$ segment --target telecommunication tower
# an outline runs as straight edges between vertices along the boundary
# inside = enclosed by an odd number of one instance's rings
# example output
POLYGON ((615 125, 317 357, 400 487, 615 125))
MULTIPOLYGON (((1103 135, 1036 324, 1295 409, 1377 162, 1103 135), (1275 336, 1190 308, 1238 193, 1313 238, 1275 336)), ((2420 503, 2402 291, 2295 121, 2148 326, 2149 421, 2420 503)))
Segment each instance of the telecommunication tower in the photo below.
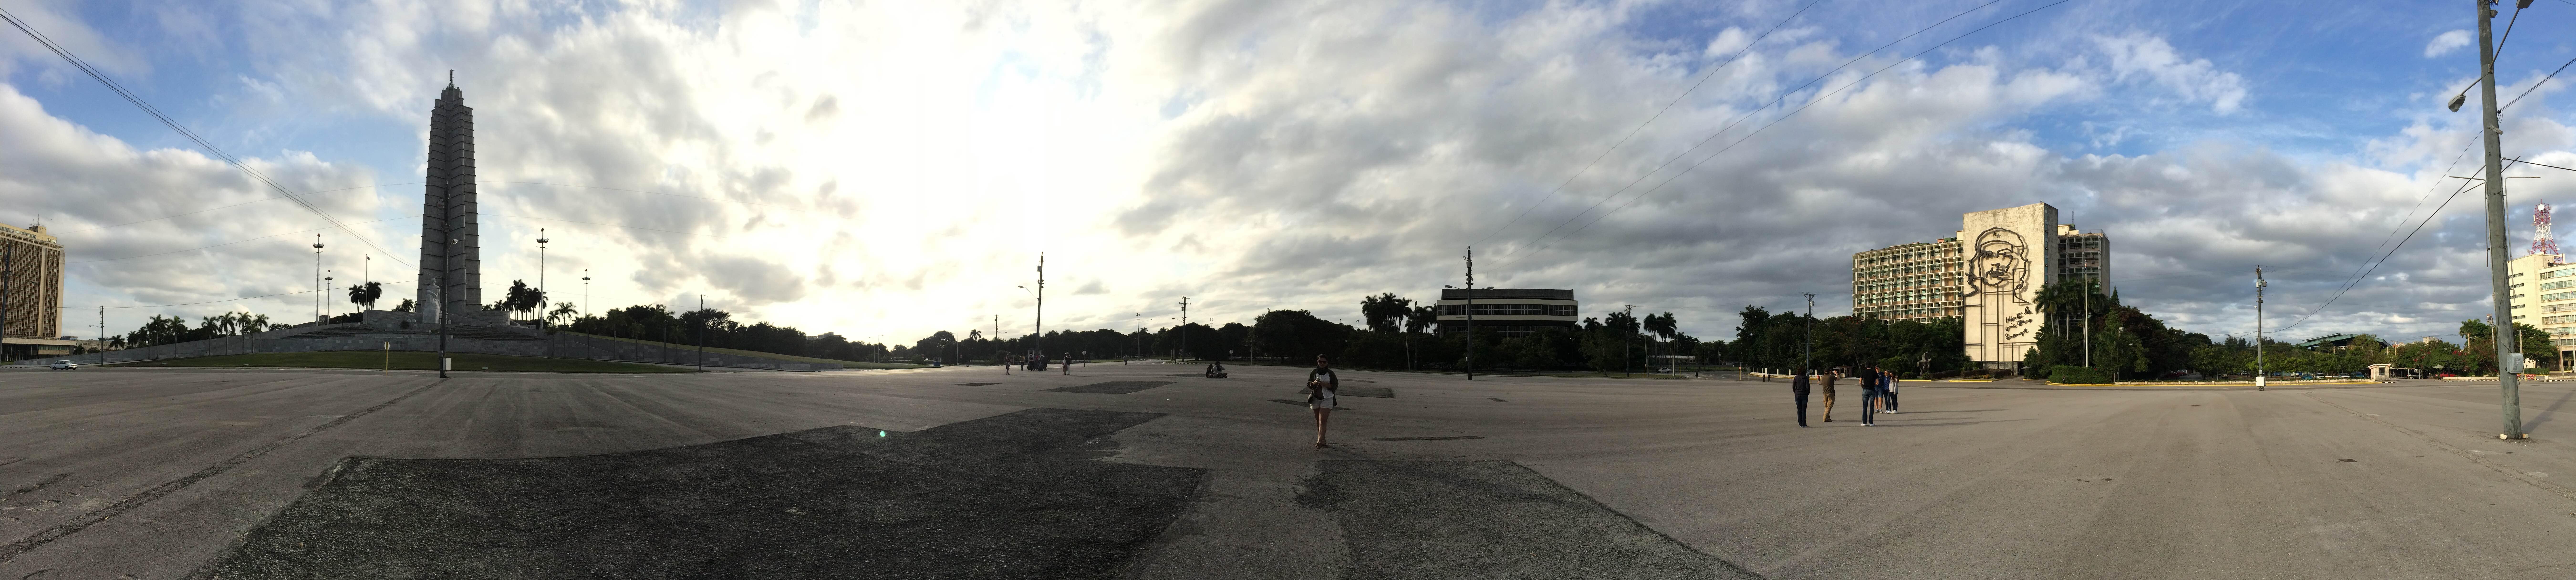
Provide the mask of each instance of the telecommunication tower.
POLYGON ((2552 236, 2551 229, 2551 206, 2545 203, 2536 205, 2533 221, 2535 233, 2530 252, 2535 255, 2562 255, 2552 236))

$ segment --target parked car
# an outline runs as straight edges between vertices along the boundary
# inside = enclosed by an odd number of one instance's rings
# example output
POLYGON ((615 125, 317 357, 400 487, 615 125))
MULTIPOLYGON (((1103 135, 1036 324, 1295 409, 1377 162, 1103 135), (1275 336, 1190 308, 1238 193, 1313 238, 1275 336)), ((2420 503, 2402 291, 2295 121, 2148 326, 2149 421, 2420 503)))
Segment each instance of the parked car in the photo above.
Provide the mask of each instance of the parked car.
POLYGON ((1660 373, 1672 373, 1673 369, 1669 367, 1658 368, 1655 372, 1660 373))
POLYGON ((49 367, 53 370, 76 370, 79 368, 77 364, 71 361, 65 360, 57 360, 49 367))

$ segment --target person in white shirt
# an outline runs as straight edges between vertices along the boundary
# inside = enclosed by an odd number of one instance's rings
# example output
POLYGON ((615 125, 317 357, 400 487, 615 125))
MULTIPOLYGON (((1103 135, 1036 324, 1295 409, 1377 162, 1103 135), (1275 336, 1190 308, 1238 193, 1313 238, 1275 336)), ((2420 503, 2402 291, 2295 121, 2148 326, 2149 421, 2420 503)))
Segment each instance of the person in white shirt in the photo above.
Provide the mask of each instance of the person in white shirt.
POLYGON ((1329 413, 1336 405, 1336 393, 1338 389, 1338 375, 1330 368, 1328 358, 1320 353, 1315 360, 1315 369, 1310 372, 1306 382, 1307 401, 1314 415, 1317 431, 1314 446, 1317 450, 1326 447, 1325 439, 1329 413))

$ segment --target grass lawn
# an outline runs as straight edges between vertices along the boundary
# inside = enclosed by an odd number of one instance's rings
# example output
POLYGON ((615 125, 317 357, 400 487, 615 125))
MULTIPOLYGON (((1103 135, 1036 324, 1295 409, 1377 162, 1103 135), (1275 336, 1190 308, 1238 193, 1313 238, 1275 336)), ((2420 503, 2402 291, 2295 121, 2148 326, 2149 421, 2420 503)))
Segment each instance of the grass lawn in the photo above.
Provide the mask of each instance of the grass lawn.
MULTIPOLYGON (((863 362, 789 355, 756 351, 709 347, 706 352, 804 362, 840 364, 849 369, 898 369, 929 368, 928 364, 863 362)), ((566 334, 576 334, 584 336, 658 346, 664 344, 657 340, 644 340, 574 332, 562 331, 566 334)), ((675 349, 695 350, 694 346, 674 342, 669 345, 675 349)))
MULTIPOLYGON (((395 351, 388 354, 382 351, 326 351, 320 352, 241 354, 112 364, 103 366, 148 368, 159 367, 290 367, 379 369, 386 368, 389 358, 391 368, 409 370, 437 370, 437 352, 395 351)), ((453 371, 513 371, 603 373, 674 373, 697 372, 691 369, 613 361, 457 353, 451 353, 453 371)))

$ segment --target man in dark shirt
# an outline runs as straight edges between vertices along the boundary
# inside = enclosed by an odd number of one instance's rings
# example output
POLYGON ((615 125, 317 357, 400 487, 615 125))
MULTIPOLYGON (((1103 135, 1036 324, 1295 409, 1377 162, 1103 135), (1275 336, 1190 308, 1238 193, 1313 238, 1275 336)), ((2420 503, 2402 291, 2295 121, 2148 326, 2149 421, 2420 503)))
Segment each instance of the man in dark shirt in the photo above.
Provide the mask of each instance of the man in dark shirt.
POLYGON ((1877 407, 1881 400, 1880 384, 1881 376, 1874 367, 1864 367, 1858 371, 1863 391, 1863 426, 1874 426, 1877 407))
POLYGON ((1808 427, 1806 418, 1811 390, 1807 370, 1802 368, 1797 370, 1797 375, 1792 379, 1790 387, 1794 398, 1797 414, 1797 422, 1800 427, 1808 427))

